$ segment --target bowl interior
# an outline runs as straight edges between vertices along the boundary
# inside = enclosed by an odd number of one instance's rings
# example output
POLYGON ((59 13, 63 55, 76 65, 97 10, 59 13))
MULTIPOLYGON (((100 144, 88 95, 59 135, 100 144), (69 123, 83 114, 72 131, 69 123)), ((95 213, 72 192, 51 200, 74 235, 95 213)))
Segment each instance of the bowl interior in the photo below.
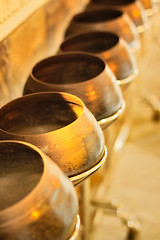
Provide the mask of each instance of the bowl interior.
POLYGON ((15 204, 24 198, 28 194, 33 190, 38 183, 42 175, 44 166, 43 167, 43 162, 41 156, 34 150, 26 145, 21 144, 12 142, 5 142, 1 141, 0 144, 0 180, 1 184, 0 191, 0 211, 1 211, 15 204))
POLYGON ((80 34, 69 39, 63 42, 61 46, 61 50, 64 51, 85 51, 90 52, 96 54, 109 50, 117 44, 119 40, 118 36, 114 34, 105 32, 100 32, 96 31, 98 32, 93 32, 82 34, 80 34))
POLYGON ((101 10, 94 10, 86 11, 82 13, 78 14, 74 16, 73 21, 76 23, 92 23, 101 22, 110 21, 120 17, 123 15, 122 11, 118 10, 109 9, 103 10, 99 9, 101 10))
POLYGON ((56 84, 67 84, 78 83, 83 82, 95 77, 101 73, 104 70, 105 66, 103 62, 99 59, 93 56, 91 56, 84 54, 62 54, 64 55, 54 56, 52 57, 44 60, 37 64, 34 68, 32 73, 33 73, 34 78, 38 79, 39 81, 56 84))
POLYGON ((126 5, 132 3, 136 2, 134 1, 136 0, 116 0, 112 1, 108 0, 91 0, 92 3, 100 4, 101 5, 102 4, 108 6, 113 5, 111 6, 118 5, 126 5))
POLYGON ((54 94, 46 93, 37 93, 35 94, 27 95, 11 102, 2 108, 0 112, 0 128, 8 132, 16 134, 27 135, 40 134, 49 132, 57 130, 66 126, 74 121, 82 114, 83 110, 83 106, 73 101, 66 100, 64 96, 58 93, 54 94))

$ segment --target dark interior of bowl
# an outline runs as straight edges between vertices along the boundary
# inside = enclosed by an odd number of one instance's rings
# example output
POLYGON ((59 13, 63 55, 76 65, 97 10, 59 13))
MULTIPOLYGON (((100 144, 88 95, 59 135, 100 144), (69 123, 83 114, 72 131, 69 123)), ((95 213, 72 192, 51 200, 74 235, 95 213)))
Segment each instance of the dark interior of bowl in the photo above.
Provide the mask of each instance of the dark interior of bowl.
POLYGON ((107 0, 91 0, 91 2, 98 4, 102 4, 108 6, 121 5, 125 5, 135 2, 135 0, 113 0, 115 1, 107 0))
POLYGON ((64 51, 85 51, 96 54, 109 50, 117 44, 119 40, 118 36, 114 34, 105 32, 92 32, 88 33, 80 34, 65 41, 61 44, 61 50, 64 51))
POLYGON ((29 147, 25 145, 13 142, 0 142, 0 211, 1 211, 9 207, 18 202, 28 195, 35 187, 38 183, 42 175, 43 171, 43 162, 40 155, 36 151, 29 147))
POLYGON ((15 100, 11 102, 5 106, 0 110, 0 128, 10 133, 25 135, 40 134, 50 132, 66 126, 76 120, 78 116, 82 113, 83 107, 73 102, 64 99, 64 97, 60 94, 40 93, 28 95, 21 98, 15 100))
POLYGON ((40 81, 41 81, 54 84, 65 84, 78 83, 86 81, 95 77, 101 73, 104 70, 105 66, 103 62, 99 59, 93 56, 77 54, 62 54, 62 55, 51 57, 53 58, 46 59, 38 64, 37 64, 33 70, 33 76, 40 81))
POLYGON ((107 10, 103 9, 105 10, 94 10, 86 11, 82 13, 78 14, 73 17, 73 21, 76 23, 93 23, 109 21, 117 18, 121 16, 122 16, 123 13, 121 11, 117 10, 109 9, 110 10, 105 9, 107 10))

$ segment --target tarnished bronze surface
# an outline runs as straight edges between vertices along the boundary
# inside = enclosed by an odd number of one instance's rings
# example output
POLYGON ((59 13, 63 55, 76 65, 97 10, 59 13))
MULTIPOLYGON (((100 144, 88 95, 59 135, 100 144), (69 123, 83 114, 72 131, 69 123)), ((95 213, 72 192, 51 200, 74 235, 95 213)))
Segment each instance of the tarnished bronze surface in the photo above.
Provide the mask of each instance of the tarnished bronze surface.
POLYGON ((0 239, 7 240, 23 239, 38 240, 42 240, 46 239, 51 240, 64 240, 69 239, 77 233, 79 225, 77 221, 79 219, 78 214, 78 205, 77 196, 74 188, 70 181, 51 159, 44 154, 36 147, 29 143, 18 141, 10 141, 0 141, 0 180, 1 184, 0 199, 0 239))
POLYGON ((109 32, 104 32, 94 31, 92 32, 82 33, 64 40, 60 46, 59 51, 60 53, 74 51, 79 51, 92 53, 103 58, 110 68, 115 75, 117 80, 117 83, 120 85, 121 89, 126 89, 135 78, 136 78, 138 71, 135 57, 131 50, 128 46, 126 42, 117 35, 113 33, 109 32))
POLYGON ((101 10, 87 10, 78 14, 73 17, 66 31, 66 38, 77 34, 86 32, 91 31, 107 31, 112 32, 116 34, 126 41, 132 49, 134 51, 135 51, 140 48, 140 42, 138 32, 136 26, 128 15, 128 14, 123 11, 115 9, 105 9, 101 10))
POLYGON ((30 94, 16 99, 3 106, 0 110, 0 139, 2 140, 9 139, 25 141, 33 144, 38 147, 48 156, 64 171, 67 176, 72 177, 77 176, 92 168, 102 160, 105 154, 104 139, 102 131, 96 120, 80 99, 73 95, 65 93, 51 92, 41 93, 30 94))
POLYGON ((101 120, 113 115, 121 108, 123 100, 122 95, 120 88, 116 82, 116 79, 113 73, 102 59, 94 55, 86 53, 75 53, 66 53, 50 57, 43 60, 36 64, 33 69, 28 79, 24 88, 24 94, 35 92, 50 91, 57 91, 68 92, 77 96, 82 99, 87 108, 90 110, 97 120, 101 120))
POLYGON ((141 1, 137 0, 116 0, 112 1, 108 0, 91 0, 88 5, 87 4, 86 10, 93 9, 100 9, 109 8, 118 9, 123 11, 126 13, 127 13, 134 23, 139 33, 141 33, 145 31, 149 28, 149 20, 147 14, 143 5, 141 1))

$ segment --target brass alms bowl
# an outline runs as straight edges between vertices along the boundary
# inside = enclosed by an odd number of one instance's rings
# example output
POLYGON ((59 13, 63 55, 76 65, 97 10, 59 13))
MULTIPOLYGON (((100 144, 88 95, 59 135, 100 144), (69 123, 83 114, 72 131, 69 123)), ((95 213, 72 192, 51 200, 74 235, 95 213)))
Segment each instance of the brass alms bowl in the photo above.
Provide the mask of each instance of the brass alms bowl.
POLYGON ((126 42, 117 35, 110 32, 95 31, 91 32, 88 32, 76 35, 67 39, 63 41, 59 48, 59 52, 62 53, 77 51, 86 52, 94 54, 104 59, 104 60, 108 65, 114 74, 115 74, 117 83, 118 83, 122 90, 127 88, 130 84, 137 76, 138 70, 135 57, 131 50, 126 42))
POLYGON ((52 92, 40 93, 31 94, 15 99, 3 106, 0 110, 0 140, 19 140, 28 142, 38 147, 58 165, 74 184, 78 183, 101 166, 103 164, 106 157, 106 150, 104 144, 104 139, 102 131, 96 120, 89 110, 88 110, 80 99, 73 95, 65 93, 52 92))
POLYGON ((120 88, 116 82, 116 78, 110 69, 102 59, 94 55, 87 53, 83 53, 71 52, 53 56, 49 58, 44 59, 35 65, 24 87, 24 94, 36 92, 51 91, 56 91, 67 92, 75 95, 79 97, 84 103, 94 116, 96 120, 101 122, 101 126, 107 126, 114 120, 119 116, 119 112, 123 109, 123 101, 122 94, 120 88))
POLYGON ((56 240, 77 239, 73 237, 78 235, 79 226, 78 205, 77 195, 73 186, 69 180, 53 161, 39 150, 38 148, 29 143, 18 141, 7 140, 9 141, 0 141, 0 180, 1 184, 0 197, 0 239, 6 240, 25 239, 33 239, 42 240, 46 239, 51 240, 56 240))
POLYGON ((112 32, 116 34, 127 42, 133 51, 136 51, 140 49, 140 41, 136 26, 135 25, 128 15, 128 14, 120 10, 114 9, 103 9, 98 10, 91 10, 82 12, 76 15, 72 18, 70 23, 66 31, 66 38, 81 33, 92 31, 105 31, 112 32))
POLYGON ((87 11, 92 9, 96 10, 99 9, 105 9, 110 8, 119 10, 123 11, 128 14, 128 15, 136 26, 138 32, 141 33, 145 32, 150 26, 149 20, 144 6, 141 1, 137 0, 116 0, 112 1, 108 0, 91 0, 87 6, 86 5, 86 9, 87 11))

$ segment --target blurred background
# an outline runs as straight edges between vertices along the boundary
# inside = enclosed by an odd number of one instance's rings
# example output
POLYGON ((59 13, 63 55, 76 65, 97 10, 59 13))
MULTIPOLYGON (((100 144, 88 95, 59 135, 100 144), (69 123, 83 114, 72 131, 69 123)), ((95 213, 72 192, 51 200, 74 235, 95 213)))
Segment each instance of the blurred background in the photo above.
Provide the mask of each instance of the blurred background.
MULTIPOLYGON (((143 240, 160 240, 160 213, 159 209, 160 197, 160 95, 160 13, 158 1, 152 1, 153 4, 156 9, 154 13, 148 10, 147 14, 149 21, 149 26, 145 33, 140 29, 139 33, 141 44, 141 50, 137 58, 137 63, 139 70, 138 80, 131 90, 132 97, 131 114, 132 119, 130 128, 122 147, 117 145, 111 155, 108 168, 107 168, 102 181, 99 187, 95 189, 96 195, 105 201, 117 201, 133 212, 140 223, 141 227, 138 233, 134 235, 134 239, 143 240)), ((33 0, 0 0, 0 107, 12 100, 22 95, 24 84, 34 65, 42 59, 56 54, 61 44, 64 39, 65 33, 74 15, 84 11, 89 4, 89 0, 43 0, 39 1, 33 0)), ((94 219, 87 235, 88 240, 120 240, 128 238, 128 229, 121 219, 108 211, 98 207, 94 215, 94 219)), ((107 135, 112 137, 113 131, 112 127, 108 129, 107 135)))

